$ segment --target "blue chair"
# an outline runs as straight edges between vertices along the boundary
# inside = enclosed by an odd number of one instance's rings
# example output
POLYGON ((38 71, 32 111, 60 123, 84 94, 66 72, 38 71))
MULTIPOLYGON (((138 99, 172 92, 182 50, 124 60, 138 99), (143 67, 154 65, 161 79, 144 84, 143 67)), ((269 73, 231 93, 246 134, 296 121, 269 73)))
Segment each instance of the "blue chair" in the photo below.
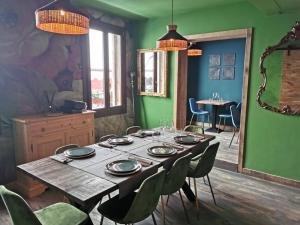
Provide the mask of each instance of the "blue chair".
POLYGON ((228 113, 221 114, 217 115, 219 116, 219 127, 217 128, 221 129, 221 122, 223 118, 223 130, 225 130, 226 126, 226 120, 229 119, 231 120, 230 106, 233 105, 237 105, 237 103, 235 102, 229 102, 229 103, 225 105, 225 109, 228 113))
MULTIPOLYGON (((190 121, 190 125, 192 124, 193 118, 196 114, 198 120, 198 116, 203 116, 203 119, 205 119, 206 114, 208 117, 208 122, 209 120, 209 113, 208 111, 200 110, 199 110, 195 100, 194 98, 189 98, 189 103, 190 109, 192 113, 192 116, 190 121)), ((204 120, 202 120, 203 126, 204 129, 204 120)))
MULTIPOLYGON (((238 131, 239 134, 240 123, 241 107, 241 103, 240 103, 236 106, 234 105, 230 106, 231 117, 232 119, 232 123, 234 127, 233 135, 230 142, 229 147, 230 149, 233 140, 237 131, 238 131)), ((239 135, 238 133, 238 137, 239 139, 239 135)), ((238 139, 237 140, 238 142, 238 139)))

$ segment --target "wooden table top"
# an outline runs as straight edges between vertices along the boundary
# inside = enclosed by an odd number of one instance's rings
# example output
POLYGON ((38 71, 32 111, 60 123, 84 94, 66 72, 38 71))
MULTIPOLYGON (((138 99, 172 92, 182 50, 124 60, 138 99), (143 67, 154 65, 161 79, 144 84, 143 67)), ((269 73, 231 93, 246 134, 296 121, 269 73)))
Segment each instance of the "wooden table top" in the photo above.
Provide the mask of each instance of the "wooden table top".
POLYGON ((118 189, 121 197, 137 189, 144 179, 152 174, 156 173, 157 169, 162 166, 166 168, 170 167, 177 158, 190 152, 195 154, 199 154, 198 150, 216 137, 209 135, 204 135, 204 139, 199 143, 195 145, 186 145, 183 151, 178 152, 175 156, 164 158, 159 158, 151 156, 147 154, 147 149, 152 146, 161 145, 165 142, 170 143, 175 143, 173 138, 181 134, 174 132, 165 132, 164 134, 154 138, 150 137, 143 138, 133 137, 134 143, 126 146, 117 146, 112 149, 101 147, 96 144, 88 146, 95 149, 96 153, 94 157, 83 159, 74 160, 67 164, 63 164, 48 157, 18 166, 18 169, 36 179, 55 189, 60 191, 69 198, 83 207, 91 208, 95 206, 102 197, 118 189), (105 172, 106 164, 115 160, 122 159, 126 159, 133 155, 150 160, 154 163, 148 167, 143 167, 141 171, 132 176, 120 177, 113 176, 105 172))
POLYGON ((224 101, 208 100, 200 100, 195 102, 198 104, 213 105, 220 106, 224 106, 226 104, 230 103, 230 101, 224 101))

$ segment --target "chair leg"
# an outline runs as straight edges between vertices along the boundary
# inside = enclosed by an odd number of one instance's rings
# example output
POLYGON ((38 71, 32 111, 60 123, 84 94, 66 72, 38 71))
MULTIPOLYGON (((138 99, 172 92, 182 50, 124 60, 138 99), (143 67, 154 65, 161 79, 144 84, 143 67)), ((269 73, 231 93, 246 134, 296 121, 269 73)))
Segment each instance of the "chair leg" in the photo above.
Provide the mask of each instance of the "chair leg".
POLYGON ((152 217, 154 225, 157 225, 154 214, 152 212, 151 216, 152 214, 152 217))
POLYGON ((225 132, 226 124, 226 117, 224 117, 223 129, 225 132))
POLYGON ((187 221, 188 224, 190 224, 190 222, 187 210, 186 209, 182 196, 180 189, 179 188, 179 192, 178 190, 182 204, 184 211, 187 221))
POLYGON ((195 114, 193 113, 191 118, 189 126, 190 125, 191 125, 195 114))
POLYGON ((221 117, 219 117, 219 122, 218 126, 220 129, 221 123, 221 117))
POLYGON ((104 224, 103 223, 104 217, 105 216, 101 215, 100 225, 104 224))
POLYGON ((166 207, 168 204, 168 200, 169 202, 170 195, 168 195, 166 203, 166 207))
POLYGON ((236 133, 236 129, 234 127, 234 132, 229 145, 229 149, 231 146, 231 145, 236 133))
POLYGON ((196 200, 195 198, 196 204, 197 211, 199 208, 199 204, 198 199, 197 188, 196 179, 194 178, 193 177, 194 183, 195 196, 196 200))
POLYGON ((165 225, 165 215, 164 202, 162 194, 161 197, 161 202, 162 212, 163 220, 163 224, 165 225))
POLYGON ((189 187, 191 186, 190 177, 188 177, 188 181, 189 187))
POLYGON ((208 174, 207 177, 209 184, 211 192, 213 199, 215 205, 217 205, 216 202, 213 190, 211 184, 210 179, 208 174))

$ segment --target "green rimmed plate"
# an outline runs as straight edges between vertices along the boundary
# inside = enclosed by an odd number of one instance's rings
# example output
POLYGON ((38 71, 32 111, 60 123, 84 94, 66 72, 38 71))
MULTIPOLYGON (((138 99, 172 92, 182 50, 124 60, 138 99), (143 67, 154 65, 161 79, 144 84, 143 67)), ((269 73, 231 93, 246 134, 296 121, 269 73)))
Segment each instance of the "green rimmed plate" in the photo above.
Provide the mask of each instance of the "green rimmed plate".
POLYGON ((151 147, 147 150, 149 155, 159 157, 168 157, 173 155, 177 153, 177 150, 175 148, 168 146, 154 146, 152 147, 151 147))
POLYGON ((72 148, 65 151, 64 150, 64 155, 69 158, 72 158, 77 159, 89 157, 95 154, 95 149, 88 147, 80 147, 76 148, 72 148))
POLYGON ((141 169, 141 165, 138 161, 134 160, 126 159, 128 160, 117 160, 107 164, 106 167, 108 171, 115 173, 124 173, 128 174, 129 173, 136 172, 136 170, 141 169))
POLYGON ((175 142, 179 143, 180 144, 192 145, 195 144, 199 143, 202 138, 201 137, 197 137, 190 135, 184 135, 182 136, 178 136, 174 137, 175 142))

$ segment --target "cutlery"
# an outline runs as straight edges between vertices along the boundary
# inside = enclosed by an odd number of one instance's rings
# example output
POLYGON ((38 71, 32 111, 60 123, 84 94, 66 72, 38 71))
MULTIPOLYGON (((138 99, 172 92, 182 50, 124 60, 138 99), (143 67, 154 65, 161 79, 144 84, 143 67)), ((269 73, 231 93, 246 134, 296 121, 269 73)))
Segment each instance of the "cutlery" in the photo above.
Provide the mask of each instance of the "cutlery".
POLYGON ((148 167, 152 165, 153 163, 152 161, 136 156, 130 156, 127 158, 131 160, 135 160, 137 161, 144 167, 148 167))

